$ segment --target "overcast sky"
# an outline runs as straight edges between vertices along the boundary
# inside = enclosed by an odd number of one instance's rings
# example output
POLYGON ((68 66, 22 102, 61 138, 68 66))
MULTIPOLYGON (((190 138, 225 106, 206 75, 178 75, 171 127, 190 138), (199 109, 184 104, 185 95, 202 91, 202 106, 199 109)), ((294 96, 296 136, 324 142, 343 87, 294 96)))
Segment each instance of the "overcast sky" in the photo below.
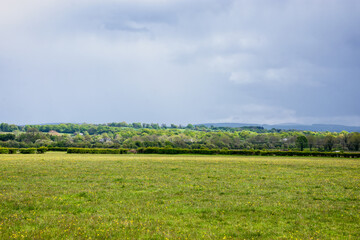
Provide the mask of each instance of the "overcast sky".
POLYGON ((97 123, 118 122, 177 123, 233 122, 266 124, 283 123, 323 123, 353 125, 360 125, 360 0, 354 0, 195 0, 23 0, 1 0, 0 5, 0 122, 19 124, 64 122, 77 122, 97 123))

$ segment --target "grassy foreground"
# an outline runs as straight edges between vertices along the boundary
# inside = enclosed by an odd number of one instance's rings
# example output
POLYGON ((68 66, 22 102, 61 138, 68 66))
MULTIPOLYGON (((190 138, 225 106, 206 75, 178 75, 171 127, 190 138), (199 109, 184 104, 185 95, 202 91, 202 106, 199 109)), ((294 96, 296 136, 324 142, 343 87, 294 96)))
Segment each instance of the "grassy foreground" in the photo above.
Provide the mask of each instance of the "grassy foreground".
POLYGON ((43 155, 0 155, 0 239, 143 239, 305 239, 360 239, 360 159, 350 159, 287 157, 247 157, 225 156, 163 155, 81 155, 49 152, 43 155))

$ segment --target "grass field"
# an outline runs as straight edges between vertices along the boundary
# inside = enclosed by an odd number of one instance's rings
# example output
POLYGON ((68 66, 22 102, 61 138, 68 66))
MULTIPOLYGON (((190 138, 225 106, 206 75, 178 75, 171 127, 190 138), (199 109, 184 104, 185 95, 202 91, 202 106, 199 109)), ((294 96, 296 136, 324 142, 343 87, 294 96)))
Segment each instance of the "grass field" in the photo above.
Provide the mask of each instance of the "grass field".
POLYGON ((43 155, 0 155, 0 239, 133 239, 310 239, 360 239, 360 159, 282 157, 258 157, 170 155, 74 155, 50 152, 43 155))

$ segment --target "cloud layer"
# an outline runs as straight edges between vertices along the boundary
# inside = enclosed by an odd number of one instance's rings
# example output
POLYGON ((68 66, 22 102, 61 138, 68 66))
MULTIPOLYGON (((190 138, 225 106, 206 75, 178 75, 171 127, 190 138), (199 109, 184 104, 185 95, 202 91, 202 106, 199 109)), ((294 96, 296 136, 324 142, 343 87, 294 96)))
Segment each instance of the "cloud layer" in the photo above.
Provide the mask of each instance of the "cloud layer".
POLYGON ((134 1, 94 0, 71 1, 67 0, 33 1, 12 1, 4 0, 0 9, 0 84, 2 91, 0 98, 0 122, 23 123, 58 122, 102 122, 125 121, 189 123, 224 121, 267 123, 295 122, 300 123, 337 123, 353 125, 360 125, 359 93, 360 85, 360 33, 358 26, 360 22, 360 3, 356 1, 289 1, 202 0, 196 1, 138 0, 134 1))

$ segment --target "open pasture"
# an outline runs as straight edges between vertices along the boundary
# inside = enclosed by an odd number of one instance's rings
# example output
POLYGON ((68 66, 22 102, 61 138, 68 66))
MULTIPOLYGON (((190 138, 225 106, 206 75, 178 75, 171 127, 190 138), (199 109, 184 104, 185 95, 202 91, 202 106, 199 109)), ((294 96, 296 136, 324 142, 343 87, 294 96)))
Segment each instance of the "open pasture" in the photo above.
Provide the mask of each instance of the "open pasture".
POLYGON ((0 239, 184 239, 346 239, 360 239, 360 159, 300 157, 248 157, 226 156, 166 155, 81 155, 49 152, 45 154, 27 155, 0 155, 0 239))

